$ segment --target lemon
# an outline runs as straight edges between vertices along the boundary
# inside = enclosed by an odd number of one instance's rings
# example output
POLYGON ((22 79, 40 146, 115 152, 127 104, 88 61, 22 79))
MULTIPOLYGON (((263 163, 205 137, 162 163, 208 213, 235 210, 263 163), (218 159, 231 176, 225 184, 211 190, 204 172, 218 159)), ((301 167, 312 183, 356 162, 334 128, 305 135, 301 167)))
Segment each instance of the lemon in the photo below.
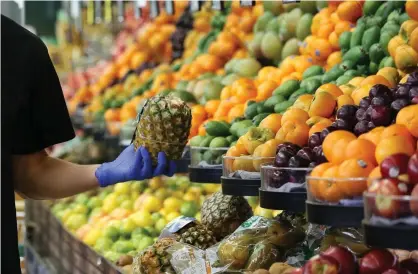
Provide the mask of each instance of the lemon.
POLYGON ((112 212, 118 205, 116 198, 116 196, 110 196, 109 194, 108 198, 107 196, 103 202, 103 204, 102 208, 103 212, 108 213, 112 212))
POLYGON ((200 196, 202 193, 202 188, 200 187, 195 186, 191 186, 191 187, 187 189, 187 193, 192 193, 196 195, 196 196, 200 196))
POLYGON ((77 204, 77 206, 76 204, 72 210, 75 213, 86 214, 88 211, 87 205, 86 207, 84 204, 77 204))
POLYGON ((120 207, 124 209, 131 210, 133 209, 133 204, 132 200, 127 200, 123 201, 120 205, 120 207))
POLYGON ((135 223, 138 227, 144 227, 151 226, 153 225, 153 221, 152 216, 149 212, 145 211, 138 211, 130 216, 135 223))
POLYGON ((172 212, 177 212, 179 211, 182 204, 182 201, 179 199, 174 197, 170 197, 164 200, 164 207, 169 213, 172 212))
POLYGON ((254 214, 255 215, 260 216, 266 218, 273 218, 273 210, 265 209, 258 206, 255 211, 254 214))
POLYGON ((174 191, 171 195, 171 197, 179 198, 180 199, 184 196, 184 192, 177 190, 178 191, 174 191))
POLYGON ((93 229, 89 231, 83 239, 83 242, 90 246, 94 246, 99 238, 102 236, 102 231, 98 229, 93 229))
POLYGON ((199 211, 194 217, 196 220, 200 222, 201 220, 201 214, 199 211))
POLYGON ((276 216, 282 213, 284 211, 282 210, 274 210, 273 212, 273 216, 276 216))
POLYGON ((87 218, 85 215, 78 213, 72 213, 68 218, 64 224, 70 230, 76 230, 82 226, 83 225, 87 223, 87 218))
POLYGON ((133 219, 127 218, 122 221, 120 229, 120 233, 125 236, 130 237, 131 233, 133 232, 136 227, 136 224, 133 219))
POLYGON ((164 229, 167 224, 167 221, 164 219, 162 218, 158 220, 155 225, 155 229, 160 232, 164 229))
POLYGON ((185 201, 198 201, 196 194, 187 192, 188 193, 184 194, 183 199, 185 201))
POLYGON ((121 194, 117 196, 116 195, 116 200, 115 198, 117 205, 121 205, 122 203, 123 202, 127 200, 130 200, 130 195, 126 194, 121 194))
POLYGON ((163 187, 164 185, 164 183, 161 177, 156 177, 152 178, 149 182, 149 187, 154 190, 156 190, 163 187))
POLYGON ((72 210, 68 209, 66 209, 60 212, 61 214, 58 215, 58 216, 61 220, 63 223, 66 223, 67 220, 72 213, 72 210))
POLYGON ((154 195, 161 200, 162 200, 166 199, 169 195, 169 191, 165 188, 160 188, 155 191, 154 195))
POLYGON ((219 189, 220 188, 218 184, 205 184, 204 183, 203 188, 206 192, 211 194, 217 192, 219 189))
POLYGON ((168 214, 167 210, 163 208, 164 209, 162 209, 157 213, 159 213, 163 216, 166 216, 168 214))
POLYGON ((167 214, 166 219, 167 222, 170 222, 180 216, 180 213, 176 212, 169 212, 171 213, 167 214))
POLYGON ((145 200, 143 204, 143 209, 149 212, 158 212, 162 207, 162 201, 158 198, 154 196, 148 196, 145 200))
POLYGON ((126 183, 119 183, 114 186, 114 193, 119 194, 126 194, 130 193, 130 184, 126 183))
POLYGON ((130 196, 131 200, 136 200, 140 195, 140 193, 138 192, 131 192, 130 196))

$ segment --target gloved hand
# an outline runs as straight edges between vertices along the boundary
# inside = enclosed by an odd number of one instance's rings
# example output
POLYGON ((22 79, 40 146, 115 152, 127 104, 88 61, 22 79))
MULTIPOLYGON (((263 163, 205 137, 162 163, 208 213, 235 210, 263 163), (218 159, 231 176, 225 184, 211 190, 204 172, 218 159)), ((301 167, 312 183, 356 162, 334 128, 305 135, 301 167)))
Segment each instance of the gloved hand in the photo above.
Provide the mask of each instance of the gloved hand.
POLYGON ((105 163, 103 164, 96 169, 95 175, 101 187, 104 187, 118 183, 134 180, 140 180, 149 179, 153 177, 162 175, 173 176, 176 170, 176 166, 174 161, 167 161, 167 157, 163 151, 158 154, 158 164, 154 169, 152 166, 152 161, 149 153, 145 147, 140 147, 136 152, 133 145, 131 143, 113 162, 105 163))

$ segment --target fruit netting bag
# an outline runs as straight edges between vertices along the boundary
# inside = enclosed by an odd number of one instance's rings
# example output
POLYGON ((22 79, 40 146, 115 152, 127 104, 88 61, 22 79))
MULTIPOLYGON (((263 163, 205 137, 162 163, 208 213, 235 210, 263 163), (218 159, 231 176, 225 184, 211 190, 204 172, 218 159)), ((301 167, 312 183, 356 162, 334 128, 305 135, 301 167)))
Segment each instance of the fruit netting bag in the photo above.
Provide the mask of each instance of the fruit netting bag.
POLYGON ((233 233, 215 245, 207 249, 205 253, 213 273, 242 273, 247 271, 251 272, 261 268, 269 268, 274 262, 285 262, 286 254, 293 248, 295 248, 302 243, 305 238, 305 232, 303 226, 295 226, 286 220, 272 220, 257 216, 253 216, 245 222, 233 233))

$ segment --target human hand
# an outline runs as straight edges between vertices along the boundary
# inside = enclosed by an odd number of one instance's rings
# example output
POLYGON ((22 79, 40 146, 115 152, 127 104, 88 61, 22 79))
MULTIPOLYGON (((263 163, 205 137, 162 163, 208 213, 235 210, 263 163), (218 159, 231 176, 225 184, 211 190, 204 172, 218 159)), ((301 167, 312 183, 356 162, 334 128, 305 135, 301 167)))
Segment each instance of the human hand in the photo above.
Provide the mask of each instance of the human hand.
POLYGON ((160 175, 173 176, 176 170, 176 166, 174 161, 167 161, 167 157, 163 151, 158 154, 158 163, 156 167, 153 167, 151 157, 149 153, 145 147, 140 147, 136 152, 133 145, 131 144, 112 162, 101 164, 96 170, 95 174, 100 186, 104 187, 121 182, 149 179, 160 175))

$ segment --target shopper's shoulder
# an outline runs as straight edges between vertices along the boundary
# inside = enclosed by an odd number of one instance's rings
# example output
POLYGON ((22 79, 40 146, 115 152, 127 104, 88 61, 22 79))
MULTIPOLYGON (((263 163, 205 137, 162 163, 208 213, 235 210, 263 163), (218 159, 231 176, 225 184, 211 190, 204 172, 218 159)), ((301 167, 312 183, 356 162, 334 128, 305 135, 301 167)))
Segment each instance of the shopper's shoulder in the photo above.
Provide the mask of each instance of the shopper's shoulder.
POLYGON ((34 49, 43 49, 46 47, 42 40, 37 36, 28 30, 9 18, 1 14, 1 34, 3 43, 10 43, 17 47, 28 47, 34 49))

